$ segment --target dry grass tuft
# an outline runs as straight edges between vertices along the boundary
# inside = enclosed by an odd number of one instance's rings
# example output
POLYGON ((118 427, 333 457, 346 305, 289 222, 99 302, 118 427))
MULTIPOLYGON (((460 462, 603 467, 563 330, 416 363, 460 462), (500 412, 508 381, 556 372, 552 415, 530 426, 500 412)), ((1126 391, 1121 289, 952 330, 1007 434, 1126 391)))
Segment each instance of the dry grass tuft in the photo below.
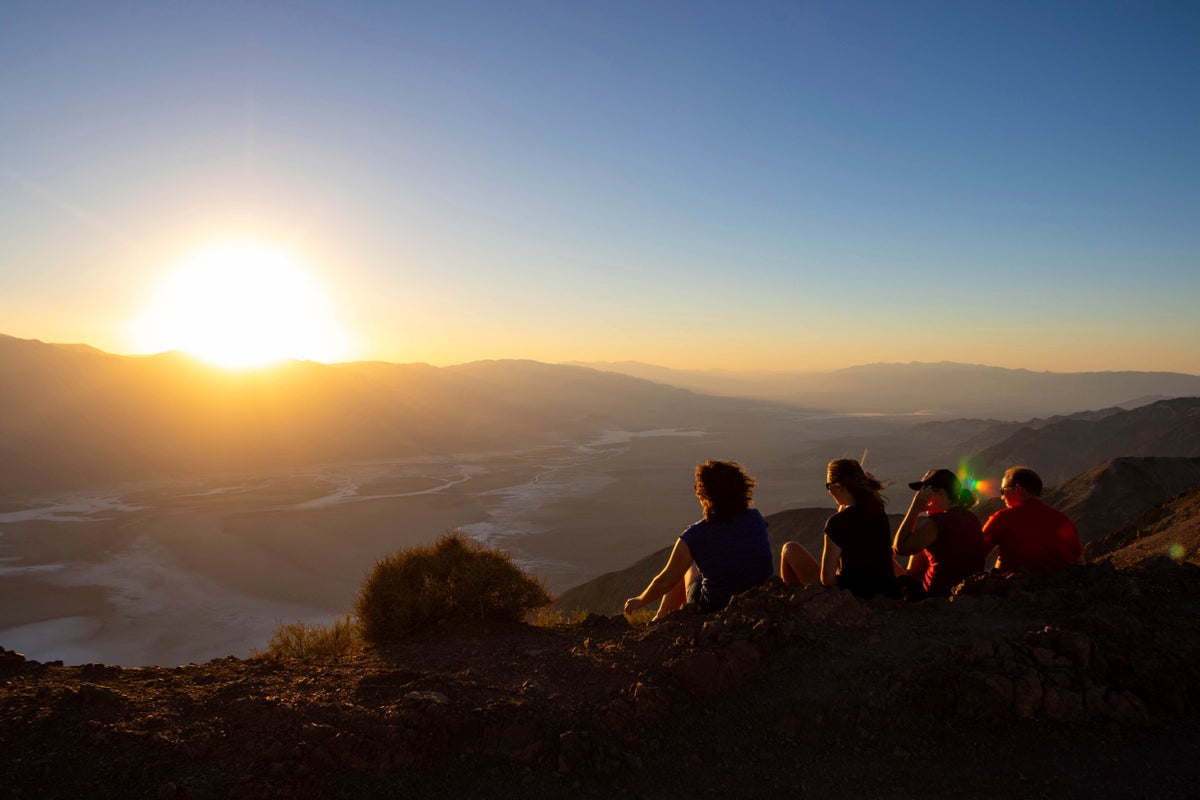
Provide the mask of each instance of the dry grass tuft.
POLYGON ((538 611, 533 621, 534 625, 547 628, 566 627, 578 625, 588 616, 588 612, 584 611, 567 612, 561 609, 553 609, 543 608, 538 611))
POLYGON ((657 605, 653 605, 644 607, 630 614, 624 615, 634 627, 640 627, 649 624, 657 611, 657 605))
POLYGON ((279 625, 273 633, 264 652, 254 651, 253 656, 270 659, 300 659, 323 658, 355 654, 363 647, 363 640, 357 622, 350 614, 328 625, 310 625, 303 622, 279 625))

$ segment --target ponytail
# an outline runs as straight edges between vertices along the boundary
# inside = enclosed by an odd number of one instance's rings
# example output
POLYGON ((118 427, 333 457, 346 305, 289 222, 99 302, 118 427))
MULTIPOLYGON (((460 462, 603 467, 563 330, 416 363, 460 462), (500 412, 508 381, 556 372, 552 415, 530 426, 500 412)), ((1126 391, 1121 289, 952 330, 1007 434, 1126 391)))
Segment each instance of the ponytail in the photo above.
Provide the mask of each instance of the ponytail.
POLYGON ((886 486, 864 470, 858 461, 849 458, 830 461, 827 467, 827 474, 829 482, 841 484, 853 497, 856 503, 872 510, 883 511, 888 499, 880 493, 886 486))

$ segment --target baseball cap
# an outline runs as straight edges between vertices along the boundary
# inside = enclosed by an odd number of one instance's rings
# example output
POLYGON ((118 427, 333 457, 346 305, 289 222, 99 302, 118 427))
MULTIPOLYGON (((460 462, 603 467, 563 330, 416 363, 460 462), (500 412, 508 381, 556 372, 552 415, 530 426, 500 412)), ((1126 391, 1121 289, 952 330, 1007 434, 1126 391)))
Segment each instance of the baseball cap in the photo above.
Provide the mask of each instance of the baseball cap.
POLYGON ((932 488, 945 490, 952 494, 961 491, 961 483, 953 471, 946 469, 937 469, 928 471, 919 481, 908 484, 911 489, 918 490, 924 486, 928 486, 932 488))

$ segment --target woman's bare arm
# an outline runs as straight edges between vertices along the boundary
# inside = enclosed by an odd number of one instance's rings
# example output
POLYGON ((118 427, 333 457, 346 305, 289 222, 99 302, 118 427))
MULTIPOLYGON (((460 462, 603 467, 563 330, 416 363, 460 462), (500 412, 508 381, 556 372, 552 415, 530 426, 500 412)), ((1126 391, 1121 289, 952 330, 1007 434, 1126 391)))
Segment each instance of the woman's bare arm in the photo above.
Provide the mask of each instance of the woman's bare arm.
POLYGON ((624 603, 624 613, 629 614, 658 599, 683 579, 693 562, 693 559, 687 544, 680 538, 676 543, 665 566, 638 596, 629 598, 624 603))
POLYGON ((893 551, 899 555, 912 555, 922 551, 937 539, 937 527, 935 522, 927 517, 921 520, 919 514, 927 506, 931 490, 926 486, 915 493, 909 508, 898 528, 893 543, 893 551))

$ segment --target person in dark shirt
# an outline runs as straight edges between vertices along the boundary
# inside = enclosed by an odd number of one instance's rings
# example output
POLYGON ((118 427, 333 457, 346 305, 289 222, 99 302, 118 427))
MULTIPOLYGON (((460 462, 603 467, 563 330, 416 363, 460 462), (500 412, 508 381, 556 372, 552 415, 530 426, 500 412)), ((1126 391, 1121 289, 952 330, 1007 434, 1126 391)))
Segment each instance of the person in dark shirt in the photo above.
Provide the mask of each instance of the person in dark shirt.
POLYGON ((975 502, 974 494, 963 488, 957 474, 947 469, 932 469, 919 480, 908 485, 916 491, 907 513, 897 529, 893 547, 897 556, 909 556, 907 570, 897 579, 906 599, 921 600, 931 596, 948 597, 955 586, 971 575, 983 571, 986 552, 980 522, 971 509, 975 502))
POLYGON ((828 463, 826 489, 838 504, 838 512, 828 519, 825 525, 822 556, 819 564, 804 546, 796 542, 786 542, 781 551, 780 574, 785 583, 819 584, 847 589, 859 597, 871 597, 878 594, 894 597, 899 596, 895 581, 895 563, 892 556, 890 523, 884 510, 886 500, 881 493, 883 486, 854 459, 838 459, 828 463))
POLYGON ((701 504, 704 518, 691 525, 680 535, 664 568, 638 596, 626 599, 624 613, 629 614, 662 597, 655 621, 688 603, 697 606, 702 612, 717 611, 726 606, 733 595, 765 583, 774 571, 766 521, 757 509, 751 508, 754 479, 736 462, 710 460, 696 468, 696 495, 701 504))

